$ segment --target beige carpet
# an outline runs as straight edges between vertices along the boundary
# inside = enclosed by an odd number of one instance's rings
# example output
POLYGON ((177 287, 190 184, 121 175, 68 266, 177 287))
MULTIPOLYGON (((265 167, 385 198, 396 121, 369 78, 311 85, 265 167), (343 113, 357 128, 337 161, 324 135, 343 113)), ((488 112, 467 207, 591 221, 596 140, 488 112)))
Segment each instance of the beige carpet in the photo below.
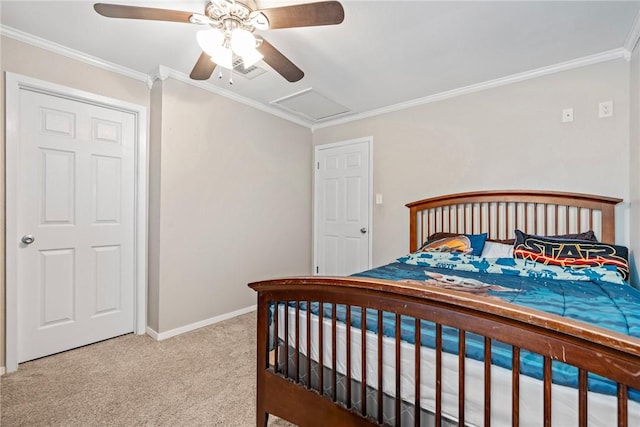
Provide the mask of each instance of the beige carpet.
MULTIPOLYGON (((18 372, 1 376, 1 426, 255 426, 255 312, 245 315, 163 341, 157 342, 147 336, 127 335, 19 365, 18 372)), ((282 420, 270 417, 270 426, 291 426, 282 420)))

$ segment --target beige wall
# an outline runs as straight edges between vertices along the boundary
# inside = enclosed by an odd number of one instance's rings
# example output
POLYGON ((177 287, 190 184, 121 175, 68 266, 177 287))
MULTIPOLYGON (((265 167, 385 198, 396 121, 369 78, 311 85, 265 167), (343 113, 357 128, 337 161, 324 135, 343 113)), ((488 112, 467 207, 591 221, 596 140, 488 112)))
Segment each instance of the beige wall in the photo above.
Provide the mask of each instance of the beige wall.
MULTIPOLYGON (((315 131, 313 137, 314 145, 373 135, 374 192, 383 194, 384 204, 374 207, 374 265, 387 263, 408 250, 408 212, 404 205, 409 202, 440 194, 489 189, 546 189, 600 194, 629 199, 629 63, 620 59, 491 89, 315 131), (615 116, 604 120, 597 118, 598 102, 613 99, 615 116), (561 123, 561 110, 567 107, 574 107, 575 119, 573 123, 561 123)), ((616 240, 628 245, 628 204, 619 209, 620 230, 616 240)))
POLYGON ((160 153, 161 164, 156 182, 152 182, 152 194, 160 179, 158 194, 152 204, 159 203, 160 216, 152 233, 158 241, 157 263, 159 267, 157 283, 150 283, 159 300, 158 333, 254 305, 256 294, 246 286, 248 282, 278 276, 307 274, 311 273, 311 134, 309 129, 172 79, 168 79, 154 87, 153 106, 158 95, 162 106, 160 141, 152 141, 153 150, 160 153))
MULTIPOLYGON (((2 72, 0 91, 0 133, 1 137, 0 158, 0 200, 4 201, 4 148, 5 142, 4 121, 5 117, 4 88, 4 72, 12 72, 81 90, 145 106, 149 106, 149 91, 144 82, 133 79, 68 58, 6 37, 0 37, 0 68, 2 72)), ((1 295, 0 308, 0 366, 4 366, 5 343, 4 332, 4 288, 4 226, 0 230, 0 282, 1 295)), ((0 222, 4 224, 4 206, 0 211, 0 222)))
POLYGON ((630 173, 630 243, 630 248, 635 262, 636 268, 634 277, 636 285, 640 283, 638 279, 638 267, 640 267, 640 47, 636 46, 632 56, 630 68, 630 173))

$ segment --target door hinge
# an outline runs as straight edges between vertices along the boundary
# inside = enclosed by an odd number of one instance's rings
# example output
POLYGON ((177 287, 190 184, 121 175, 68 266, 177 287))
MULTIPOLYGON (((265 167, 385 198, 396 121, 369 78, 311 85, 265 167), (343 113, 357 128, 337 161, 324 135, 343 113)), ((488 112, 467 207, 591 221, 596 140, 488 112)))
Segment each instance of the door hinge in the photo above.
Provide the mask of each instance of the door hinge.
POLYGON ((316 266, 316 274, 320 273, 319 272, 319 268, 320 267, 316 266))
POLYGON ((317 170, 321 169, 320 168, 320 164, 321 163, 317 162, 317 170))

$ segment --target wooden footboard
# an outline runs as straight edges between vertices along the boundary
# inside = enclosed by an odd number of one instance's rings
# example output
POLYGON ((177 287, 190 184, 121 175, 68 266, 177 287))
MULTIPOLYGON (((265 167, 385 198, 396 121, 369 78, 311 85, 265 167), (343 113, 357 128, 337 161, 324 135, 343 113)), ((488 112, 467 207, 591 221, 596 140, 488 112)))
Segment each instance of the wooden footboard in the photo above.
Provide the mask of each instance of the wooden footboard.
POLYGON ((496 300, 433 287, 377 280, 353 278, 304 277, 265 281, 249 284, 258 294, 257 345, 257 426, 266 426, 269 413, 301 426, 390 425, 425 425, 425 416, 438 426, 448 421, 460 425, 468 424, 469 396, 480 396, 484 406, 482 420, 473 424, 490 426, 496 409, 507 410, 513 426, 521 425, 521 403, 532 396, 521 396, 520 358, 525 350, 543 356, 542 409, 537 416, 536 425, 550 426, 557 415, 568 410, 576 412, 576 425, 587 426, 590 414, 592 392, 588 391, 587 379, 588 373, 600 375, 617 383, 617 395, 608 397, 612 403, 609 425, 627 426, 638 424, 637 402, 628 399, 629 388, 640 389, 640 341, 621 334, 496 300), (513 362, 510 374, 511 401, 493 401, 494 384, 491 360, 492 344, 498 341, 511 345, 513 362), (557 386, 552 381, 552 361, 561 361, 578 368, 574 407, 553 404, 557 386), (483 385, 479 389, 471 388, 464 379, 470 362, 464 357, 467 333, 484 337, 483 385), (384 357, 395 361, 392 375, 383 369, 383 336, 366 333, 365 324, 378 321, 378 330, 382 329, 382 312, 392 313, 395 319, 394 351, 384 357), (346 306, 346 324, 351 324, 351 313, 364 317, 359 326, 345 327, 342 349, 346 354, 343 370, 336 361, 339 321, 332 315, 340 305, 346 306), (401 362, 407 351, 401 348, 400 322, 415 322, 412 363, 401 362), (459 335, 457 355, 443 351, 443 329, 454 327, 459 335), (421 345, 421 321, 435 322, 435 344, 433 350, 421 345), (443 377, 443 359, 457 357, 458 384, 448 384, 443 377), (457 389, 457 408, 444 410, 444 386, 457 389), (429 377, 435 386, 433 405, 425 405, 424 389, 420 386, 429 377), (324 304, 325 310, 320 310, 316 324, 312 323, 305 309, 315 302, 324 304), (422 359, 427 351, 434 353, 433 370, 425 370, 422 359), (405 376, 411 380, 414 388, 408 392, 400 386, 405 376), (367 356, 367 348, 377 349, 377 357, 367 356), (354 371, 351 363, 357 359, 362 367, 354 371), (395 385, 388 390, 383 387, 383 379, 395 385), (316 342, 317 356, 312 355, 313 338, 316 342), (321 326, 330 320, 330 327, 321 326))

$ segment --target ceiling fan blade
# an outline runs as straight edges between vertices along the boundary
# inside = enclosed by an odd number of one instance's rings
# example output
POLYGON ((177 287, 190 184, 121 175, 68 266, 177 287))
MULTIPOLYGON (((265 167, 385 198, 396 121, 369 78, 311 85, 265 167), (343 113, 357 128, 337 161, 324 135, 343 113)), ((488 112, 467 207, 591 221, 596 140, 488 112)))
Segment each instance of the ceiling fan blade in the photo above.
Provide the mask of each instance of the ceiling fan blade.
POLYGON ((269 20, 269 29, 275 29, 310 26, 331 25, 340 24, 344 19, 344 10, 341 4, 337 1, 324 1, 322 2, 286 6, 260 10, 269 20))
POLYGON ((294 82, 298 81, 304 77, 304 72, 301 70, 272 45, 263 39, 262 44, 256 49, 264 56, 263 60, 272 68, 290 82, 294 82))
POLYGON ((190 74, 191 79, 198 80, 207 80, 212 74, 216 66, 216 65, 206 53, 202 52, 190 74))
POLYGON ((94 6, 95 11, 101 15, 112 18, 121 18, 166 21, 190 23, 189 19, 194 13, 192 12, 164 9, 111 4, 97 3, 94 6))

